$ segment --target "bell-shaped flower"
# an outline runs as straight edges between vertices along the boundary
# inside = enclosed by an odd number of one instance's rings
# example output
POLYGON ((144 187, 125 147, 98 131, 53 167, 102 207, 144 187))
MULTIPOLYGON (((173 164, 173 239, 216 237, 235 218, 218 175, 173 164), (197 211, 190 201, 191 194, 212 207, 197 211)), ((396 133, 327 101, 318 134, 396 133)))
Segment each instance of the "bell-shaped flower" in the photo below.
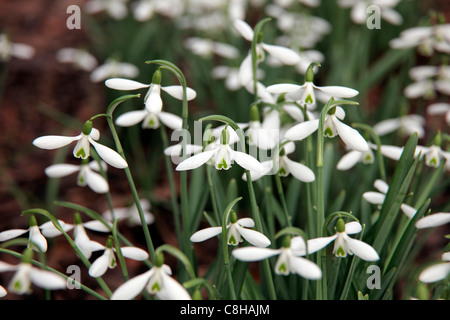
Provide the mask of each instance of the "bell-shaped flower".
POLYGON ((162 254, 158 254, 156 258, 155 264, 150 270, 127 281, 117 288, 111 297, 111 300, 131 300, 138 296, 144 289, 151 294, 155 294, 159 298, 163 300, 192 300, 186 289, 172 277, 172 272, 170 267, 164 263, 164 259, 162 254))
MULTIPOLYGON (((77 184, 82 187, 89 186, 94 192, 102 194, 109 192, 109 186, 107 181, 101 174, 97 173, 100 172, 100 164, 96 161, 86 162, 87 159, 83 160, 81 165, 67 164, 55 164, 48 167, 45 170, 46 175, 52 178, 61 178, 72 174, 78 172, 77 184)), ((102 163, 103 170, 106 170, 106 165, 102 163)))
MULTIPOLYGON (((152 83, 146 84, 137 81, 119 78, 112 78, 105 81, 105 85, 111 89, 120 90, 136 90, 145 88, 149 88, 144 98, 145 104, 145 108, 148 113, 160 113, 163 106, 163 102, 161 98, 161 90, 162 90, 178 100, 183 100, 183 87, 179 85, 161 86, 161 71, 157 70, 153 76, 152 83)), ((186 96, 188 101, 193 100, 196 96, 196 91, 190 88, 186 88, 186 96)), ((146 114, 141 111, 134 111, 139 113, 137 113, 134 118, 140 117, 142 119, 136 122, 137 123, 145 119, 146 114)))
POLYGON ((402 17, 394 8, 401 0, 339 0, 338 3, 341 7, 346 8, 351 8, 351 17, 352 21, 358 24, 366 24, 368 15, 367 15, 373 5, 376 7, 381 17, 385 20, 394 25, 400 25, 403 21, 402 17))
POLYGON ((280 116, 278 111, 274 110, 270 110, 264 113, 264 118, 262 122, 260 120, 258 106, 252 106, 251 111, 251 119, 249 125, 245 134, 248 138, 249 145, 253 145, 261 149, 266 150, 272 150, 277 146, 280 139, 280 116))
MULTIPOLYGON (((112 213, 110 209, 103 212, 102 216, 109 221, 114 221, 113 217, 120 220, 125 220, 128 225, 133 227, 134 226, 138 226, 142 225, 138 209, 135 203, 129 207, 118 208, 114 208, 112 213)), ((151 203, 146 199, 141 199, 140 204, 143 211, 144 218, 146 223, 151 224, 155 222, 155 218, 152 212, 150 212, 151 207, 151 203)))
POLYGON ((386 119, 379 122, 374 125, 373 129, 378 136, 381 136, 397 131, 403 136, 409 136, 417 132, 419 138, 424 137, 425 132, 424 127, 425 123, 425 119, 423 116, 410 114, 411 115, 407 115, 395 118, 386 119))
MULTIPOLYGON (((367 142, 358 131, 340 121, 345 118, 345 111, 340 107, 338 106, 334 108, 326 115, 323 130, 323 134, 327 137, 332 138, 338 135, 347 146, 356 151, 365 152, 369 150, 369 146, 367 142)), ((309 120, 298 124, 290 128, 285 134, 285 139, 295 141, 304 139, 316 131, 319 125, 319 119, 315 119, 313 120, 309 120)))
POLYGON ((56 60, 61 63, 66 63, 70 64, 79 69, 90 72, 98 65, 97 59, 91 54, 84 49, 80 49, 67 47, 68 48, 63 48, 58 50, 56 54, 56 60))
POLYGON ((122 20, 127 16, 128 12, 127 4, 126 4, 128 0, 90 0, 85 3, 84 10, 89 14, 95 14, 101 12, 105 12, 111 17, 117 20, 122 20))
POLYGON ((404 90, 405 96, 411 99, 416 99, 421 97, 428 100, 435 100, 437 93, 446 95, 450 95, 450 67, 446 66, 431 66, 425 65, 423 66, 417 66, 412 68, 409 73, 410 77, 414 82, 408 85, 404 90))
POLYGON ((444 115, 446 123, 450 126, 450 104, 448 103, 440 102, 442 103, 435 103, 428 105, 427 110, 427 114, 431 116, 439 116, 444 115))
POLYGON ((12 57, 27 60, 33 57, 35 53, 35 49, 29 45, 20 43, 11 42, 8 38, 6 34, 0 34, 0 61, 9 61, 12 57))
MULTIPOLYGON (((381 207, 384 202, 387 193, 390 186, 384 181, 380 179, 376 179, 374 183, 374 187, 379 191, 368 191, 363 193, 362 197, 368 202, 377 206, 381 207)), ((417 211, 418 210, 404 203, 402 203, 400 208, 404 214, 410 218, 414 216, 417 211)))
POLYGON ((32 254, 32 250, 26 249, 23 254, 21 263, 17 265, 8 264, 0 261, 0 272, 14 271, 15 272, 9 284, 8 289, 11 292, 19 295, 32 293, 32 284, 36 285, 39 287, 49 290, 58 290, 67 288, 67 283, 65 278, 55 273, 35 267, 31 264, 32 254))
MULTIPOLYGON (((91 265, 89 269, 89 275, 92 277, 100 277, 105 274, 108 269, 112 269, 117 266, 115 249, 112 247, 113 241, 111 235, 108 239, 106 246, 102 246, 104 250, 102 255, 94 261, 91 265)), ((126 258, 132 259, 138 261, 142 261, 147 260, 149 256, 147 252, 139 248, 131 246, 123 247, 120 248, 122 255, 126 258)))
POLYGON ((191 170, 199 167, 208 162, 212 162, 217 170, 226 170, 230 169, 234 161, 246 170, 255 171, 262 171, 265 169, 258 160, 251 156, 243 152, 233 150, 230 146, 231 141, 228 129, 223 129, 222 132, 219 143, 214 142, 209 144, 204 151, 182 161, 176 168, 177 171, 191 170))
POLYGON ((78 141, 73 151, 74 157, 83 159, 87 159, 90 155, 90 146, 92 145, 103 160, 110 165, 117 168, 124 168, 128 166, 126 162, 116 151, 97 142, 100 136, 100 134, 98 130, 92 127, 92 121, 88 120, 85 124, 82 132, 78 135, 73 137, 69 136, 48 135, 37 138, 33 141, 33 145, 42 149, 51 150, 60 148, 68 145, 73 142, 78 141))
POLYGON ((336 225, 336 233, 332 236, 315 238, 307 241, 308 252, 311 253, 317 252, 329 244, 334 241, 334 247, 332 252, 337 257, 345 257, 348 255, 356 255, 361 259, 367 261, 375 261, 379 260, 379 255, 373 247, 366 243, 360 240, 352 238, 348 235, 360 233, 362 231, 362 227, 360 223, 355 221, 345 223, 343 219, 339 218, 336 225))
POLYGON ((232 251, 232 255, 238 260, 247 262, 258 261, 269 258, 273 256, 279 256, 275 265, 275 273, 279 275, 288 275, 292 273, 297 274, 307 279, 316 280, 322 278, 322 271, 315 263, 301 256, 304 255, 305 250, 298 249, 299 247, 305 247, 305 243, 303 246, 299 245, 299 242, 304 241, 302 237, 293 237, 295 238, 286 237, 283 242, 283 246, 278 249, 254 247, 249 246, 235 249, 232 251))
POLYGON ((29 247, 37 251, 39 250, 43 252, 46 252, 48 248, 47 240, 42 234, 36 220, 32 214, 29 219, 29 229, 12 229, 0 232, 0 242, 7 241, 18 237, 28 232, 29 234, 28 239, 29 237, 29 243, 28 247, 29 247))
POLYGON ((90 80, 95 83, 98 83, 112 77, 117 77, 136 78, 139 74, 139 69, 134 65, 130 63, 125 62, 121 62, 114 59, 107 59, 102 65, 98 66, 91 72, 90 76, 90 80))
POLYGON ((432 283, 437 282, 443 280, 449 276, 450 272, 450 252, 447 252, 442 255, 442 262, 432 265, 423 270, 419 275, 419 280, 424 283, 432 283))
POLYGON ((358 163, 362 163, 366 165, 371 164, 373 163, 375 158, 372 149, 371 150, 372 145, 370 143, 369 146, 370 148, 366 151, 360 152, 362 151, 351 150, 344 154, 338 162, 336 168, 339 170, 344 171, 348 170, 352 168, 358 163))
MULTIPOLYGON (((227 234, 227 241, 228 245, 236 246, 241 243, 244 239, 254 246, 259 247, 266 247, 270 245, 270 240, 263 234, 257 231, 249 229, 254 227, 255 224, 252 218, 245 218, 237 219, 236 213, 232 210, 230 217, 230 222, 227 226, 228 233, 227 234)), ((196 232, 191 236, 190 240, 193 242, 201 242, 209 239, 222 233, 222 227, 220 226, 218 227, 211 227, 200 230, 196 232)))
POLYGON ((415 226, 419 229, 430 228, 438 227, 450 223, 450 213, 448 212, 440 212, 432 214, 423 217, 417 221, 415 226))

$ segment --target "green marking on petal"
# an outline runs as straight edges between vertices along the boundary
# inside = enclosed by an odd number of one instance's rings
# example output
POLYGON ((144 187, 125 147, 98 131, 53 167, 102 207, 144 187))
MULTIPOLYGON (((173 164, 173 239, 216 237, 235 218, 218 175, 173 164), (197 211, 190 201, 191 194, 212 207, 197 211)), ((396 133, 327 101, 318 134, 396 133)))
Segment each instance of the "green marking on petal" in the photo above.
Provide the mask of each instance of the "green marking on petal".
POLYGON ((237 245, 237 241, 235 237, 233 236, 235 235, 231 235, 228 241, 229 243, 229 244, 233 245, 237 245))
POLYGON ((84 148, 80 148, 76 154, 76 157, 79 158, 85 159, 87 156, 85 151, 84 148))
POLYGON ((226 170, 228 169, 228 165, 225 159, 223 158, 218 164, 218 169, 221 170, 223 169, 226 170))
POLYGON ((336 253, 336 256, 341 257, 346 257, 346 253, 343 247, 341 246, 339 246, 336 253))
POLYGON ((364 158, 363 163, 366 164, 373 163, 373 157, 369 154, 367 154, 364 158))
POLYGON ((279 273, 287 273, 287 268, 285 263, 283 263, 285 262, 281 263, 278 269, 279 273))
POLYGON ((308 95, 305 100, 305 103, 311 104, 313 103, 313 99, 311 95, 312 94, 308 94, 308 95))
POLYGON ((328 137, 332 137, 334 136, 333 131, 330 127, 326 127, 324 131, 324 135, 328 137))
POLYGON ((13 285, 14 290, 21 291, 22 287, 22 284, 20 280, 18 280, 14 282, 13 285))
POLYGON ((152 285, 151 290, 153 292, 160 292, 161 288, 158 282, 156 282, 152 285))
POLYGON ((287 176, 288 174, 285 168, 284 167, 280 167, 279 171, 279 175, 282 176, 287 176))
POLYGON ((437 159, 438 158, 434 157, 432 158, 431 158, 429 162, 429 166, 437 167, 437 159))

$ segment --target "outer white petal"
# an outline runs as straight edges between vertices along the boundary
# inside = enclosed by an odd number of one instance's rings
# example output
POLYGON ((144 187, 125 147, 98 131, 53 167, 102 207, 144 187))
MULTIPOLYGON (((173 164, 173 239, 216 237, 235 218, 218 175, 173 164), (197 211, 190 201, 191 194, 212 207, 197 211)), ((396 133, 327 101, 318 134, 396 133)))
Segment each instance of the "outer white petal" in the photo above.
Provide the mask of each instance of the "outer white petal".
POLYGON ((446 278, 450 272, 450 263, 446 262, 448 263, 440 263, 431 266, 422 271, 419 276, 419 280, 425 283, 429 283, 436 282, 442 280, 446 278))
POLYGON ((149 255, 148 254, 145 250, 135 247, 127 246, 129 247, 123 247, 122 246, 121 251, 124 257, 135 260, 140 261, 142 261, 148 259, 149 255))
POLYGON ((255 223, 253 219, 251 218, 242 218, 237 221, 237 222, 241 227, 252 228, 255 226, 255 223))
POLYGON ((313 253, 320 250, 336 239, 337 235, 336 233, 335 235, 328 237, 322 237, 311 239, 308 240, 307 243, 308 250, 308 254, 313 253))
POLYGON ((415 99, 420 97, 424 95, 425 94, 428 87, 426 81, 418 81, 420 82, 415 82, 407 86, 404 90, 404 92, 405 96, 411 99, 415 99))
POLYGON ((399 128, 401 124, 400 119, 396 118, 392 119, 387 119, 379 122, 373 126, 373 129, 377 135, 384 135, 393 132, 399 128))
POLYGON ((244 59, 241 64, 239 68, 238 79, 239 77, 239 82, 242 86, 246 86, 252 79, 253 78, 252 67, 252 63, 251 56, 249 53, 244 59))
POLYGON ((132 278, 124 283, 115 290, 111 297, 111 300, 129 300, 133 299, 142 292, 149 281, 155 270, 151 269, 150 270, 142 274, 132 278))
POLYGON ((216 236, 222 232, 222 227, 210 227, 198 231, 193 234, 190 239, 193 242, 201 242, 216 236))
POLYGON ((18 237, 23 234, 28 232, 30 230, 26 229, 10 229, 12 230, 8 230, 1 232, 0 233, 0 240, 1 242, 5 241, 18 237))
POLYGON ((133 80, 118 78, 112 78, 105 81, 105 85, 110 88, 118 90, 135 90, 143 88, 146 88, 150 86, 150 84, 144 84, 133 80))
POLYGON ((380 179, 376 179, 374 183, 374 187, 380 192, 384 194, 387 194, 389 187, 389 185, 384 181, 380 179))
POLYGON ((263 49, 267 51, 270 55, 274 57, 286 65, 295 65, 299 63, 301 59, 299 55, 294 51, 288 48, 280 46, 275 45, 271 45, 263 43, 262 45, 263 49))
POLYGON ((296 125, 286 131, 285 135, 285 139, 290 140, 296 141, 297 140, 302 140, 304 139, 313 133, 318 129, 319 122, 318 118, 314 120, 307 121, 296 125))
POLYGON ((107 249, 103 254, 92 263, 89 269, 89 275, 92 277, 101 277, 107 270, 110 264, 112 251, 111 249, 107 249), (108 250, 111 251, 111 252, 108 252, 108 250))
POLYGON ((353 7, 351 11, 351 20, 358 24, 361 24, 365 22, 367 18, 367 12, 366 14, 367 6, 365 2, 357 2, 353 7))
POLYGON ((416 222, 416 227, 420 229, 425 228, 431 228, 441 226, 450 223, 450 213, 439 212, 439 213, 432 214, 424 217, 420 219, 416 222))
POLYGON ((31 59, 34 55, 36 51, 34 48, 26 44, 19 43, 15 43, 11 45, 11 51, 12 55, 18 58, 23 59, 31 59))
POLYGON ((427 113, 431 115, 441 115, 446 113, 450 111, 450 104, 448 103, 432 103, 434 104, 430 104, 427 108, 427 113))
POLYGON ((402 205, 401 203, 401 208, 402 212, 410 218, 413 218, 417 211, 418 210, 408 205, 403 203, 402 205))
POLYGON ((148 112, 154 112, 156 113, 161 111, 162 109, 163 103, 161 97, 161 87, 160 85, 152 84, 152 85, 149 90, 148 95, 145 102, 146 108, 148 112))
POLYGON ((294 177, 303 182, 309 183, 315 180, 315 175, 313 171, 308 167, 300 163, 293 161, 287 157, 285 155, 284 160, 284 161, 288 168, 290 172, 294 177))
POLYGON ((354 97, 360 93, 356 90, 351 88, 340 86, 321 86, 323 87, 314 86, 314 88, 319 90, 328 95, 332 97, 339 98, 350 98, 354 97))
POLYGON ((42 288, 53 290, 64 289, 67 287, 67 282, 65 278, 59 275, 49 271, 39 269, 32 267, 29 271, 29 275, 32 282, 36 285, 42 288))
POLYGON ((186 159, 179 164, 176 168, 177 171, 190 170, 197 168, 204 164, 214 156, 218 149, 212 149, 214 150, 205 151, 197 154, 191 157, 186 159))
POLYGON ((91 139, 89 139, 90 142, 93 146, 101 158, 107 163, 112 166, 120 169, 125 168, 129 165, 127 163, 117 152, 110 148, 98 143, 91 139))
POLYGON ((174 114, 162 111, 158 113, 158 116, 162 123, 168 127, 173 130, 181 129, 183 121, 182 118, 174 114))
POLYGON ((93 220, 83 223, 83 226, 87 229, 99 232, 109 232, 112 230, 106 226, 101 221, 97 220, 93 220))
POLYGON ((163 285, 160 292, 157 294, 160 299, 165 300, 191 300, 190 296, 186 289, 179 283, 174 279, 167 274, 163 272, 162 275, 162 281, 163 285))
POLYGON ((322 272, 320 268, 313 262, 306 259, 302 257, 299 257, 291 256, 290 261, 290 268, 296 272, 294 273, 296 273, 303 277, 307 279, 316 280, 321 278, 322 276, 322 272))
MULTIPOLYGON (((39 226, 41 232, 44 237, 49 238, 55 237, 61 235, 61 233, 54 225, 52 221, 47 221, 39 226)), ((65 222, 61 220, 57 220, 62 228, 65 232, 67 232, 73 229, 74 225, 65 223, 65 222)))
POLYGON ((237 30, 246 40, 251 41, 253 40, 254 33, 252 28, 244 21, 239 19, 237 19, 236 21, 235 19, 234 25, 237 30))
POLYGON ((280 254, 281 250, 281 249, 260 248, 258 247, 243 247, 232 250, 232 253, 235 258, 242 261, 246 261, 248 262, 253 261, 257 261, 261 260, 280 254))
MULTIPOLYGON (((29 240, 39 248, 42 252, 46 252, 47 250, 47 242, 46 238, 42 235, 38 226, 33 226, 29 228, 30 233, 29 236, 29 240)), ((32 248, 36 250, 38 250, 33 246, 32 248)))
POLYGON ((298 91, 303 89, 303 86, 295 84, 283 83, 279 84, 277 84, 269 86, 266 89, 269 93, 276 94, 286 93, 298 91))
POLYGON ((109 191, 109 187, 108 183, 105 178, 101 175, 91 170, 87 170, 86 173, 86 180, 87 184, 94 192, 99 193, 101 194, 106 193, 109 191))
POLYGON ((362 152, 369 150, 368 142, 362 137, 358 131, 343 123, 339 121, 336 117, 332 117, 334 123, 341 138, 344 142, 346 144, 355 150, 362 152))
POLYGON ((337 169, 343 171, 351 169, 353 167, 360 161, 362 153, 354 150, 347 153, 341 158, 337 164, 337 169))
POLYGON ((50 166, 45 169, 45 174, 50 177, 53 178, 59 178, 67 176, 76 172, 80 170, 80 166, 79 165, 67 164, 55 164, 50 166))
POLYGON ((373 247, 366 243, 357 239, 354 239, 346 236, 346 241, 350 250, 357 256, 362 259, 366 261, 375 261, 379 260, 379 256, 375 249, 373 247))
POLYGON ((370 191, 363 193, 362 197, 367 201, 372 204, 375 204, 380 205, 384 203, 385 198, 385 194, 384 194, 377 192, 370 191))
POLYGON ((354 234, 359 233, 362 231, 362 227, 360 223, 356 221, 351 221, 353 222, 346 223, 345 226, 345 233, 348 234, 354 234))
POLYGON ((2 261, 0 261, 0 272, 4 272, 8 271, 17 270, 19 266, 20 265, 13 265, 6 263, 2 261))
POLYGON ((237 151, 235 151, 230 148, 230 153, 232 161, 233 160, 242 167, 247 170, 257 172, 263 172, 265 169, 263 165, 255 158, 245 153, 237 151))
POLYGON ((132 126, 137 124, 143 121, 147 115, 149 113, 145 110, 139 110, 137 111, 133 111, 127 112, 119 116, 115 121, 116 125, 126 127, 132 126))
POLYGON ((403 151, 403 147, 394 146, 388 145, 382 145, 380 149, 381 153, 386 157, 393 160, 399 160, 401 156, 403 151))
POLYGON ((263 234, 259 232, 254 230, 241 227, 238 225, 235 226, 244 239, 254 246, 263 248, 269 246, 271 243, 269 239, 263 234))
POLYGON ((59 148, 67 145, 81 138, 81 135, 74 137, 61 136, 53 135, 49 135, 47 136, 43 136, 38 138, 33 141, 33 145, 42 149, 46 149, 49 150, 59 148))
MULTIPOLYGON (((161 89, 169 94, 175 98, 181 100, 183 100, 183 87, 178 85, 174 85, 172 86, 162 86, 161 89)), ((191 88, 187 87, 186 90, 186 94, 188 102, 189 101, 195 99, 197 95, 195 90, 191 88)))

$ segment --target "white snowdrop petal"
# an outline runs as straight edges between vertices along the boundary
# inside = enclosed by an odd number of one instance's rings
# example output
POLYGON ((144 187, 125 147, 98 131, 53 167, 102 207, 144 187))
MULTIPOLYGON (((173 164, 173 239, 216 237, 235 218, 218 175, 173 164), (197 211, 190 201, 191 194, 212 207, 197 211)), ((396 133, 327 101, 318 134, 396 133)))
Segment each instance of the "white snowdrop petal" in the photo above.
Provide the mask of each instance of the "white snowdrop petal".
POLYGON ((127 112, 119 116, 115 121, 116 125, 124 127, 127 127, 135 125, 143 121, 148 113, 146 110, 140 110, 136 111, 133 111, 127 112))
POLYGON ((72 174, 80 170, 80 166, 79 165, 67 164, 55 164, 50 166, 45 169, 45 174, 50 177, 53 178, 59 178, 67 176, 72 174))
POLYGON ((205 151, 197 154, 191 157, 186 159, 179 164, 176 168, 177 171, 191 170, 199 167, 204 164, 214 156, 214 155, 217 151, 217 149, 212 149, 214 150, 205 151))
POLYGON ((65 289, 67 286, 67 282, 65 278, 59 275, 49 271, 39 269, 32 267, 29 271, 29 275, 32 282, 36 285, 42 288, 52 290, 65 289))
POLYGON ((450 223, 450 213, 438 212, 440 213, 435 213, 424 217, 420 219, 416 222, 416 227, 420 229, 425 228, 431 228, 441 226, 450 223))
POLYGON ((236 259, 249 262, 252 261, 257 261, 271 257, 275 255, 277 255, 282 251, 275 249, 266 248, 252 247, 240 247, 242 248, 233 249, 232 254, 236 259))
POLYGON ((112 166, 117 168, 122 169, 128 166, 127 162, 122 158, 122 156, 112 149, 96 142, 91 139, 90 138, 90 142, 93 146, 101 158, 107 163, 112 166))
MULTIPOLYGON (((83 223, 83 226, 87 229, 94 231, 101 232, 109 232, 112 230, 105 225, 105 224, 100 221, 96 220, 93 220, 83 223)), ((110 226, 111 228, 113 227, 111 226, 110 226)))
POLYGON ((339 98, 350 98, 354 97, 360 93, 356 90, 351 88, 340 86, 321 86, 323 87, 314 86, 314 88, 319 90, 328 95, 332 97, 339 98))
POLYGON ((292 253, 296 256, 303 256, 307 254, 306 247, 306 243, 303 237, 301 236, 296 236, 291 239, 291 241, 290 248, 292 253))
POLYGON ((104 253, 92 263, 90 267, 88 272, 90 276, 95 278, 97 277, 101 277, 107 270, 109 266, 110 262, 110 257, 109 255, 104 253))
MULTIPOLYGON (((29 228, 30 233, 29 236, 29 240, 35 245, 43 252, 46 252, 48 247, 46 238, 42 235, 38 226, 33 226, 29 228)), ((33 249, 37 251, 37 250, 33 245, 32 247, 33 249)))
POLYGON ((242 167, 247 170, 257 172, 263 172, 265 169, 263 165, 255 158, 245 153, 237 151, 234 151, 230 149, 231 151, 231 156, 232 160, 233 160, 242 167))
POLYGON ((49 150, 59 148, 65 146, 66 146, 74 141, 78 140, 81 136, 71 137, 63 136, 51 135, 47 135, 49 136, 44 136, 37 138, 33 141, 33 145, 42 149, 46 149, 49 150))
POLYGON ((13 265, 6 263, 2 261, 0 261, 0 272, 4 272, 8 271, 17 270, 19 265, 13 265))
POLYGON ((411 99, 415 99, 420 97, 424 95, 426 92, 428 86, 427 85, 425 81, 418 81, 420 82, 415 82, 407 86, 404 90, 404 92, 405 96, 411 99))
POLYGON ((362 196, 365 200, 372 204, 375 204, 380 205, 384 203, 385 198, 385 194, 384 194, 377 192, 371 191, 367 191, 369 192, 364 192, 362 196))
POLYGON ((422 271, 419 275, 419 279, 421 282, 428 283, 436 282, 442 280, 446 278, 450 272, 450 263, 439 263, 431 266, 422 271))
POLYGON ((251 244, 257 247, 261 247, 263 248, 269 246, 271 243, 269 239, 263 234, 255 230, 244 228, 237 225, 236 227, 239 232, 245 240, 249 242, 251 244))
POLYGON ((294 270, 295 272, 296 273, 303 277, 307 279, 316 280, 321 278, 322 277, 322 273, 321 269, 317 266, 317 264, 304 258, 300 257, 291 257, 290 262, 290 268, 294 270))
MULTIPOLYGON (((180 100, 183 100, 183 87, 178 85, 174 85, 172 86, 162 86, 161 89, 169 94, 173 97, 180 100)), ((197 95, 195 90, 191 88, 187 87, 186 90, 186 96, 188 101, 195 99, 197 95)))
POLYGON ((268 86, 266 89, 269 93, 276 94, 286 93, 298 91, 303 89, 303 86, 301 86, 296 84, 284 83, 280 83, 282 84, 277 84, 268 86))
POLYGON ((181 129, 182 128, 183 120, 182 118, 174 114, 162 111, 158 113, 158 116, 162 123, 166 126, 173 130, 181 129))
POLYGON ((403 213, 409 217, 411 219, 412 219, 417 211, 417 209, 413 208, 413 207, 403 203, 401 205, 401 209, 403 213))
POLYGON ((5 241, 18 237, 23 234, 29 231, 27 230, 29 229, 10 229, 12 230, 8 230, 1 232, 0 233, 0 240, 1 242, 5 241))
POLYGON ((87 170, 86 173, 86 181, 88 186, 95 192, 101 194, 107 193, 109 191, 109 187, 108 183, 105 178, 101 175, 91 170, 87 170))
POLYGON ((27 60, 32 58, 35 54, 36 50, 32 47, 26 44, 18 43, 16 43, 11 45, 11 51, 12 55, 18 58, 27 60))
POLYGON ((293 161, 290 159, 286 157, 284 157, 284 161, 290 172, 294 177, 303 182, 310 183, 308 182, 313 182, 315 179, 315 175, 313 171, 308 167, 300 163, 293 161))
POLYGON ((401 124, 400 119, 396 118, 392 119, 387 119, 379 122, 373 126, 373 129, 377 135, 381 136, 393 132, 398 129, 399 129, 401 124))
POLYGON ((380 179, 376 179, 373 185, 378 191, 384 194, 387 194, 389 187, 389 185, 384 181, 380 179))
POLYGON ((300 56, 294 51, 288 48, 280 46, 275 45, 271 45, 263 43, 262 45, 263 49, 267 51, 270 55, 274 57, 286 65, 295 65, 299 63, 300 61, 300 56))
POLYGON ((350 146, 353 149, 362 152, 369 150, 368 142, 362 137, 358 131, 343 123, 338 120, 337 118, 333 117, 333 121, 339 134, 339 135, 346 145, 350 146))
POLYGON ((244 59, 239 67, 238 77, 239 81, 239 82, 242 86, 246 86, 253 78, 252 67, 252 61, 251 56, 249 53, 244 59))
POLYGON ((161 111, 162 109, 163 103, 161 97, 161 87, 162 86, 153 84, 150 88, 149 91, 147 98, 145 102, 146 110, 149 112, 157 113, 161 111))
POLYGON ((401 156, 403 151, 403 147, 394 146, 388 145, 384 145, 380 147, 380 151, 382 154, 384 156, 390 159, 395 160, 399 160, 401 156))
POLYGON ((300 123, 287 130, 285 134, 285 139, 294 141, 298 140, 302 140, 304 139, 313 133, 318 129, 319 121, 318 119, 314 119, 316 120, 312 120, 300 123))
POLYGON ((379 260, 379 256, 375 249, 373 247, 366 243, 357 239, 353 239, 349 237, 347 238, 346 236, 346 241, 348 245, 350 250, 357 256, 363 260, 368 261, 375 261, 379 260))
POLYGON ((149 255, 145 250, 135 247, 127 246, 129 247, 123 247, 122 246, 121 251, 124 257, 139 261, 142 261, 148 259, 149 255))
POLYGON ((341 158, 337 164, 337 169, 343 171, 344 171, 348 170, 352 168, 360 161, 362 153, 354 150, 347 153, 341 158))
POLYGON ((150 86, 149 84, 144 84, 134 80, 118 78, 112 78, 105 81, 105 85, 110 88, 112 89, 121 90, 135 90, 143 88, 146 88, 150 86))
POLYGON ((163 280, 162 279, 163 286, 158 294, 157 292, 157 294, 160 299, 165 300, 191 300, 191 298, 189 294, 185 288, 179 283, 174 279, 168 275, 162 272, 162 276, 163 280))
POLYGON ((248 228, 253 228, 255 225, 255 223, 253 219, 251 218, 242 218, 237 221, 237 222, 240 226, 248 228))
POLYGON ((356 221, 352 221, 350 222, 345 224, 345 233, 348 234, 354 234, 359 233, 362 231, 362 227, 360 223, 356 221))
POLYGON ((190 238, 191 241, 194 242, 201 242, 209 239, 215 236, 216 236, 222 232, 222 227, 210 227, 198 231, 193 234, 190 238))
POLYGON ((310 239, 307 242, 308 254, 316 252, 328 245, 331 242, 336 239, 337 235, 332 235, 334 236, 326 237, 322 237, 310 239))
POLYGON ((240 19, 236 19, 234 22, 234 26, 236 29, 246 40, 251 41, 253 40, 254 33, 252 28, 244 21, 240 19))
POLYGON ((433 103, 428 106, 427 109, 428 114, 433 115, 441 115, 446 113, 450 111, 450 104, 446 103, 433 103))
POLYGON ((151 270, 139 275, 132 278, 121 285, 115 290, 111 297, 111 300, 132 300, 144 290, 146 286, 154 272, 152 268, 151 270))

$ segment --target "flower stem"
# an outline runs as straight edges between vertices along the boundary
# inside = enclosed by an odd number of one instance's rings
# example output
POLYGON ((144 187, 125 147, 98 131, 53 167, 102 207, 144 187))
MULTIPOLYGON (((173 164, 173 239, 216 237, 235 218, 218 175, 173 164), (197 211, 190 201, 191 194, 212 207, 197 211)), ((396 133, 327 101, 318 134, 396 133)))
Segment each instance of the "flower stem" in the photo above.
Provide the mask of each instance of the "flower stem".
POLYGON ((281 180, 281 179, 278 172, 275 175, 276 185, 279 197, 282 204, 283 210, 285 215, 287 226, 290 227, 292 226, 291 222, 291 218, 288 210, 285 197, 281 180))

